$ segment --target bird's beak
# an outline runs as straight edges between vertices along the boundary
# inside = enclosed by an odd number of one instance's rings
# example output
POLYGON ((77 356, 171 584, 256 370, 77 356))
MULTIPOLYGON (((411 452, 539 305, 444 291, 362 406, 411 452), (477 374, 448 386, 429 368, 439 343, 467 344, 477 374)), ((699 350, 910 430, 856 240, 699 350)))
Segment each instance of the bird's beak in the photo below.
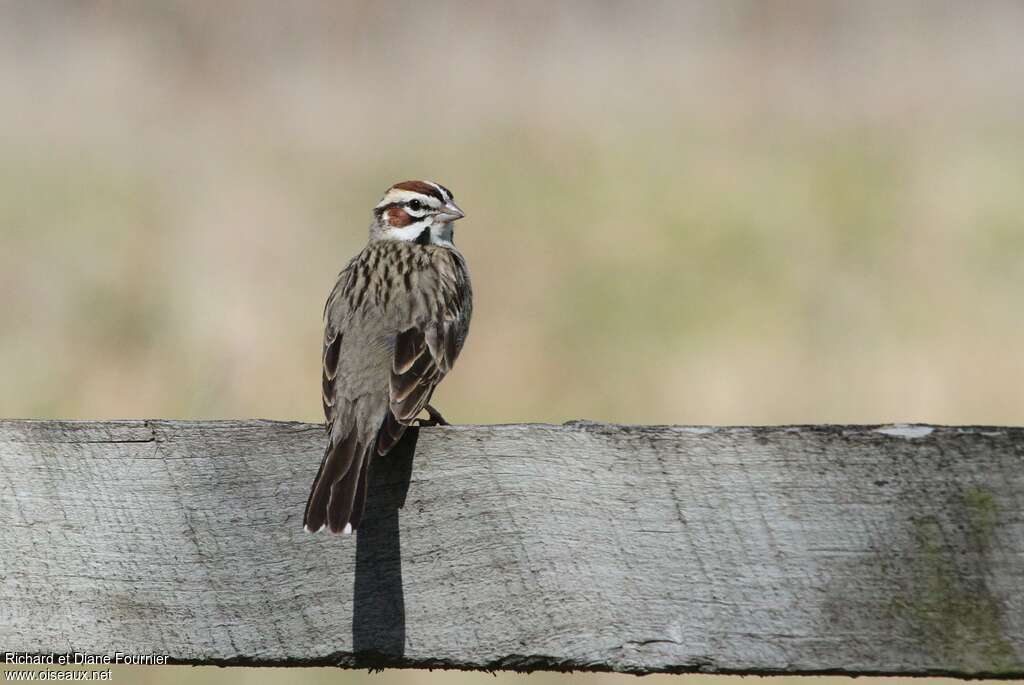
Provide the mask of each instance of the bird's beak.
POLYGON ((453 202, 448 202, 435 217, 440 222, 451 222, 463 218, 465 215, 463 211, 453 202))

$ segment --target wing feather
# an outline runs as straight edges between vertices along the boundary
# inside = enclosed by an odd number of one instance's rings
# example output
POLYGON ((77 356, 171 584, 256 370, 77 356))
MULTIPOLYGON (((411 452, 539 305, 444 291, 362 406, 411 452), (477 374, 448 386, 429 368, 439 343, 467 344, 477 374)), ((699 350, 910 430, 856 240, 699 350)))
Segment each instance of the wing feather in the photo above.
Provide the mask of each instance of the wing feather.
POLYGON ((394 354, 393 369, 394 374, 403 374, 407 372, 416 361, 420 358, 424 351, 423 347, 418 345, 414 336, 399 334, 396 338, 394 354))
POLYGON ((412 312, 412 321, 397 334, 394 347, 394 361, 389 385, 390 393, 389 409, 378 436, 376 450, 378 454, 385 454, 397 443, 405 429, 427 405, 435 388, 451 369, 460 350, 468 327, 471 303, 468 276, 460 256, 446 251, 438 268, 437 289, 440 295, 433 301, 434 307, 424 306, 417 312, 412 312))
POLYGON ((325 330, 325 336, 322 371, 322 399, 327 428, 329 433, 336 417, 335 403, 334 382, 337 374, 342 336, 341 332, 332 329, 328 326, 325 330))
POLYGON ((404 432, 406 426, 400 423, 389 410, 386 414, 380 430, 378 436, 376 447, 376 453, 382 455, 389 452, 401 438, 404 432))

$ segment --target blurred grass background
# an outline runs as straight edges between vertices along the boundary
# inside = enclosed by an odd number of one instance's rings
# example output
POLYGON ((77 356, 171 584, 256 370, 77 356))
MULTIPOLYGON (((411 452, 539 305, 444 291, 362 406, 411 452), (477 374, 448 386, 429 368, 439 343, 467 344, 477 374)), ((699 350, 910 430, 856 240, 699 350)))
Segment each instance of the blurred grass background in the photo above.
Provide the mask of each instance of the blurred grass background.
MULTIPOLYGON (((467 423, 589 419, 636 423, 733 424, 908 421, 1021 424, 1024 410, 1024 83, 1024 6, 1016 2, 614 2, 208 2, 197 0, 74 2, 0 2, 0 286, 0 417, 114 418, 118 417, 322 419, 318 386, 322 304, 337 272, 365 241, 372 206, 390 183, 409 178, 433 178, 452 188, 469 217, 457 225, 457 240, 473 271, 477 307, 469 344, 435 399, 450 420, 467 423)), ((265 671, 180 669, 125 670, 146 682, 203 681, 266 682, 265 671)), ((329 682, 361 675, 315 669, 270 673, 296 682, 329 682)), ((379 678, 414 684, 454 674, 390 673, 379 678)))

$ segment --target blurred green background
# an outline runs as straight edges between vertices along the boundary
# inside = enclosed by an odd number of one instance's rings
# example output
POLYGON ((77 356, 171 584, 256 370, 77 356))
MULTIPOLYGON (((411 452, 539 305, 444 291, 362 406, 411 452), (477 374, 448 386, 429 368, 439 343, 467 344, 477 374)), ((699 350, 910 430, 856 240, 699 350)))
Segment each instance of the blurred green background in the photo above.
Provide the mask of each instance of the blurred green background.
MULTIPOLYGON (((322 305, 337 272, 365 241, 371 208, 391 182, 432 178, 452 188, 468 217, 457 225, 457 242, 472 268, 477 306, 469 343, 435 402, 456 423, 559 421, 577 418, 635 423, 732 424, 913 421, 1020 425, 1024 412, 1024 6, 1017 2, 514 2, 208 2, 204 0, 64 3, 42 1, 0 2, 0 302, 0 417, 270 418, 320 421, 319 373, 322 305)), ((365 677, 332 670, 262 671, 173 668, 122 671, 141 682, 203 681, 324 683, 365 677)), ((410 684, 456 676, 390 672, 374 680, 410 684)))

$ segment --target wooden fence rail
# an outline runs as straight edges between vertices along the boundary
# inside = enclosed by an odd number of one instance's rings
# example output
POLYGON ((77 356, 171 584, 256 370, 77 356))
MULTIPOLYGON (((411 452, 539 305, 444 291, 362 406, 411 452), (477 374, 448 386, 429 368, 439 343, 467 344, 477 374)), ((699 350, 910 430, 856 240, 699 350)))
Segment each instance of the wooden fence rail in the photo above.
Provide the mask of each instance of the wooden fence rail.
POLYGON ((383 666, 652 672, 922 674, 1011 677, 1024 675, 1024 428, 900 426, 709 427, 623 426, 576 422, 564 425, 455 426, 411 431, 396 453, 375 464, 365 527, 352 537, 306 534, 301 527, 302 508, 326 438, 319 425, 258 421, 118 421, 108 422, 0 421, 0 517, 0 650, 30 653, 161 654, 178 663, 206 664, 383 666))

